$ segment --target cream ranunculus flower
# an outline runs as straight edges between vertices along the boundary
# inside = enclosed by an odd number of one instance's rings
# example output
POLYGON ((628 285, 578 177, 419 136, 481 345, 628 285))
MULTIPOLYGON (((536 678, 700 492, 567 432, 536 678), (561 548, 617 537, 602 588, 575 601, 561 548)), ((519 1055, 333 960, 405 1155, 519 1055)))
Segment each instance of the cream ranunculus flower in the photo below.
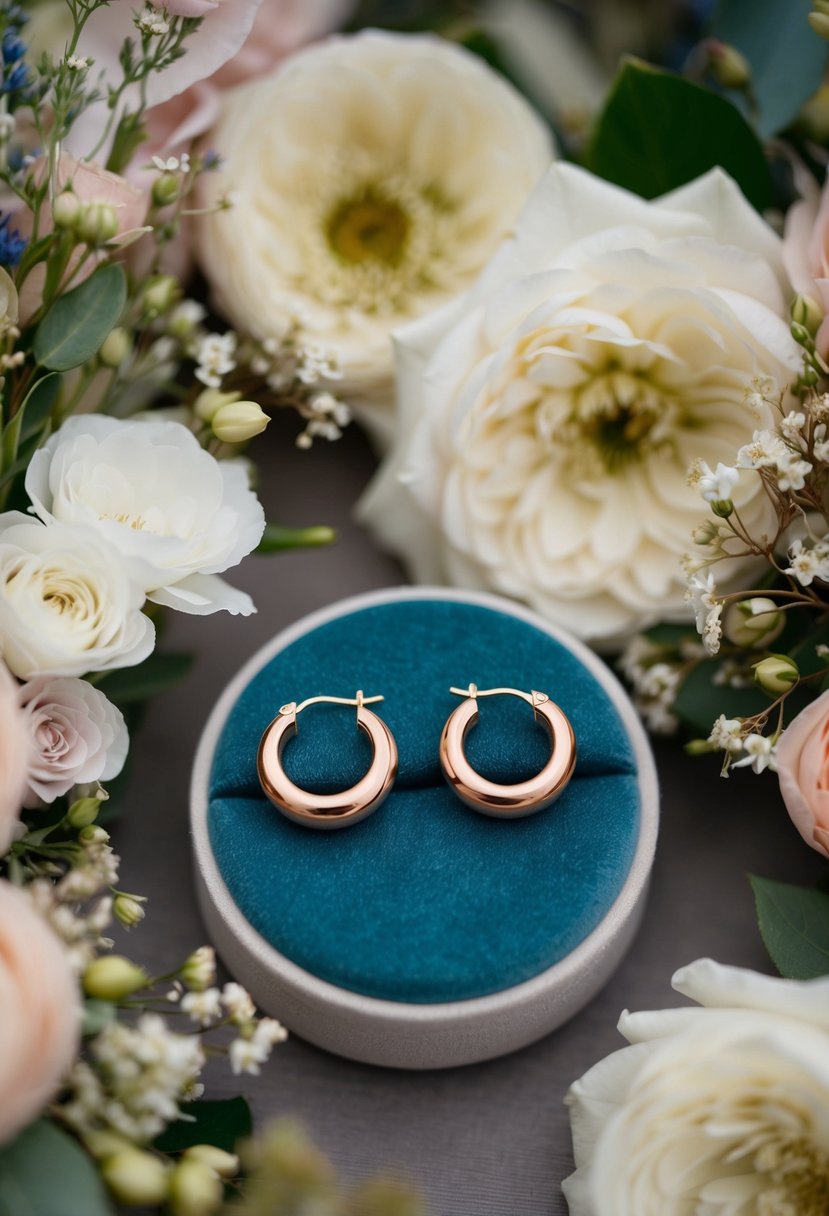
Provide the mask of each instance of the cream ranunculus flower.
POLYGON ((54 524, 48 527, 17 511, 0 515, 0 635, 5 663, 22 680, 40 674, 73 675, 135 665, 143 661, 153 650, 155 635, 153 624, 140 610, 145 598, 116 549, 92 529, 78 525, 54 524))
POLYGON ((702 1006, 621 1015, 620 1030, 632 1045, 602 1060, 574 1085, 568 1095, 577 1169, 563 1184, 571 1216, 821 1216, 829 1209, 829 977, 805 982, 778 979, 701 959, 674 974, 673 987, 702 1006))
POLYGON ((212 200, 232 191, 234 207, 205 217, 200 224, 200 258, 219 303, 235 325, 261 337, 282 335, 296 318, 306 342, 321 342, 338 356, 344 376, 341 394, 372 410, 366 419, 387 434, 391 420, 392 358, 389 334, 393 327, 435 308, 468 287, 514 222, 527 195, 547 167, 553 154, 550 137, 521 95, 474 56, 438 38, 370 32, 334 39, 295 56, 272 75, 228 93, 210 142, 224 158, 220 171, 205 178, 212 200))
POLYGON ((240 460, 218 461, 201 447, 192 432, 178 422, 142 420, 124 421, 102 416, 71 417, 33 456, 24 482, 36 514, 47 523, 83 524, 95 529, 130 560, 132 572, 150 600, 188 613, 205 614, 223 609, 246 615, 256 611, 249 596, 227 585, 217 574, 238 564, 259 543, 264 527, 264 511, 250 487, 247 466, 240 460))
POLYGON ((80 1035, 81 1009, 77 985, 70 968, 68 953, 22 890, 0 880, 0 1089, 0 1144, 8 1142, 42 1111, 58 1088, 75 1055, 80 1035))
MULTIPOLYGON (((683 613, 685 586, 678 564, 700 512, 700 493, 686 482, 692 460, 733 465, 739 447, 772 418, 754 413, 743 397, 754 376, 772 376, 785 385, 800 364, 784 315, 787 293, 778 238, 751 208, 732 180, 719 169, 657 201, 647 202, 571 166, 555 165, 534 193, 518 222, 515 238, 501 249, 467 297, 401 331, 397 339, 400 425, 395 448, 360 506, 361 518, 381 541, 404 558, 416 580, 490 589, 513 596, 589 640, 609 643, 670 613, 683 613)), ((749 531, 762 534, 769 509, 758 477, 743 474, 733 495, 749 531)))
POLYGON ((111 780, 121 771, 127 755, 129 738, 123 715, 101 691, 85 680, 74 677, 38 676, 20 688, 20 701, 27 729, 27 747, 29 754, 27 806, 36 806, 40 800, 48 803, 65 794, 75 785, 111 780))

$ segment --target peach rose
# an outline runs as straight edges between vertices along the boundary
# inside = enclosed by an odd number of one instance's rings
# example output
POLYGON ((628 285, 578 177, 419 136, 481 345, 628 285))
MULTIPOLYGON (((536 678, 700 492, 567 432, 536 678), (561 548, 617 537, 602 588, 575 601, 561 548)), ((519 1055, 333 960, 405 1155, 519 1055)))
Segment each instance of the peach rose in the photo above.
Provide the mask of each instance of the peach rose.
POLYGON ((0 1144, 9 1141, 39 1114, 57 1090, 76 1053, 80 1026, 80 1005, 78 988, 62 944, 21 890, 0 879, 0 1083, 0 1144))
POLYGON ((820 696, 797 716, 781 736, 777 748, 777 769, 781 793, 790 816, 801 835, 810 846, 829 858, 829 690, 820 696))
POLYGON ((8 849, 14 834, 19 812, 26 787, 30 746, 24 715, 18 703, 18 688, 4 664, 0 662, 0 854, 4 854, 8 849))

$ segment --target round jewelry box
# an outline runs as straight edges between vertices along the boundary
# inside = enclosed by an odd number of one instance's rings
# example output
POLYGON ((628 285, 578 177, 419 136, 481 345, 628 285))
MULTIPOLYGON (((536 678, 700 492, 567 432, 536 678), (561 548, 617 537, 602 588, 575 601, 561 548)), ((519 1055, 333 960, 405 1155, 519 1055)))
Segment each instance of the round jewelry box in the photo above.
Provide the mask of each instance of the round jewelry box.
MULTIPOLYGON (((434 588, 397 588, 351 598, 310 616, 279 634, 246 664, 219 699, 204 729, 192 773, 191 810, 198 894, 210 935, 224 961, 262 1007, 303 1038, 339 1054, 374 1064, 421 1069, 465 1064, 503 1054, 532 1042, 572 1017, 603 985, 629 946, 641 916, 657 837, 658 789, 650 747, 630 700, 603 662, 580 643, 517 605, 493 596, 434 588), (398 777, 388 798, 370 818, 337 832, 312 832, 286 819, 267 800, 258 781, 256 759, 260 736, 283 703, 324 693, 352 697, 357 689, 386 697, 375 709, 395 736, 400 759, 398 777), (576 735, 578 755, 574 776, 554 806, 515 822, 481 816, 457 799, 439 771, 438 745, 443 724, 457 703, 448 687, 470 684, 544 690, 566 711, 576 735)), ((319 705, 304 711, 298 735, 284 753, 284 767, 296 785, 327 794, 352 785, 368 767, 370 747, 355 725, 353 709, 319 705)), ((468 759, 489 779, 506 784, 524 780, 545 765, 550 745, 525 705, 511 697, 489 702, 467 744, 468 759)))

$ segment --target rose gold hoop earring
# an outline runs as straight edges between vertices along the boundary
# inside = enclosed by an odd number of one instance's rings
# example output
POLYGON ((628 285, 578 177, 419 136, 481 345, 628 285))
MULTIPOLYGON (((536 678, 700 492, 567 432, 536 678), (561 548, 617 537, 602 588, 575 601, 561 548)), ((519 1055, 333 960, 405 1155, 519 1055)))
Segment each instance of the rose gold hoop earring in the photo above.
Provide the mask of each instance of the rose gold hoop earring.
POLYGON ((527 816, 548 807, 563 791, 572 776, 576 760, 576 743, 571 724, 561 709, 543 692, 533 691, 529 693, 511 688, 478 689, 474 683, 466 689, 451 687, 450 692, 466 699, 451 714, 444 726, 440 742, 440 762, 445 777, 457 796, 471 808, 492 817, 515 818, 527 816), (473 769, 465 755, 464 746, 467 733, 479 721, 478 698, 500 694, 517 696, 531 705, 536 720, 546 727, 553 748, 551 758, 540 772, 526 781, 509 785, 497 784, 483 777, 473 769))
POLYGON ((262 735, 259 746, 257 761, 259 779, 266 796, 286 817, 303 826, 320 829, 335 829, 356 823, 370 815, 385 799, 394 781, 398 766, 398 754, 394 737, 385 722, 365 707, 383 700, 382 696, 365 698, 359 690, 353 699, 325 696, 312 697, 297 705, 294 701, 284 705, 262 735), (373 758, 368 771, 355 785, 344 791, 329 795, 317 794, 304 790, 289 779, 282 766, 282 753, 285 745, 297 732, 297 717, 308 706, 322 702, 357 707, 357 726, 371 739, 373 758))

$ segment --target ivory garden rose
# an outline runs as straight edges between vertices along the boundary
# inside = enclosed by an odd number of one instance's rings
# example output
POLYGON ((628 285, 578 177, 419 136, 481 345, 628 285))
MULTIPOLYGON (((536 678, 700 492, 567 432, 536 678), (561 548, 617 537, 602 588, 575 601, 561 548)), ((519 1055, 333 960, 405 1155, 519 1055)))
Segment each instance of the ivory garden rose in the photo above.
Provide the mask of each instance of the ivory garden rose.
POLYGON ((384 436, 390 429, 392 388, 391 329, 431 310, 468 287, 513 223, 527 194, 548 165, 554 150, 544 126, 518 93, 474 56, 438 38, 369 32, 335 39, 295 55, 272 75, 228 93, 210 141, 224 159, 219 173, 209 175, 208 204, 232 190, 234 207, 204 216, 199 227, 199 256, 218 303, 235 326, 262 338, 282 336, 298 319, 304 341, 325 343, 339 359, 343 373, 342 396, 363 406, 363 415, 384 436))
POLYGON ((673 987, 702 1006, 621 1015, 620 1030, 631 1045, 602 1060, 572 1087, 569 1097, 577 1171, 563 1183, 571 1216, 752 1216, 824 1216, 829 1199, 829 978, 796 983, 700 959, 674 974, 673 987))
POLYGON ((790 817, 803 838, 812 848, 829 858, 829 692, 824 692, 796 716, 780 737, 776 750, 776 761, 781 793, 790 817))
MULTIPOLYGON (((378 539, 403 558, 415 580, 489 589, 517 598, 593 643, 611 644, 669 614, 684 614, 685 584, 678 564, 698 517, 698 491, 687 484, 691 461, 727 462, 758 426, 770 424, 743 399, 753 377, 771 376, 785 386, 801 362, 786 319, 790 289, 782 267, 780 240, 746 202, 735 183, 719 170, 650 203, 572 166, 554 164, 519 218, 514 238, 501 248, 471 291, 456 303, 411 325, 396 335, 399 419, 395 446, 360 505, 359 515, 378 539)), ((757 479, 744 476, 732 493, 750 532, 762 533, 770 509, 757 479)))

